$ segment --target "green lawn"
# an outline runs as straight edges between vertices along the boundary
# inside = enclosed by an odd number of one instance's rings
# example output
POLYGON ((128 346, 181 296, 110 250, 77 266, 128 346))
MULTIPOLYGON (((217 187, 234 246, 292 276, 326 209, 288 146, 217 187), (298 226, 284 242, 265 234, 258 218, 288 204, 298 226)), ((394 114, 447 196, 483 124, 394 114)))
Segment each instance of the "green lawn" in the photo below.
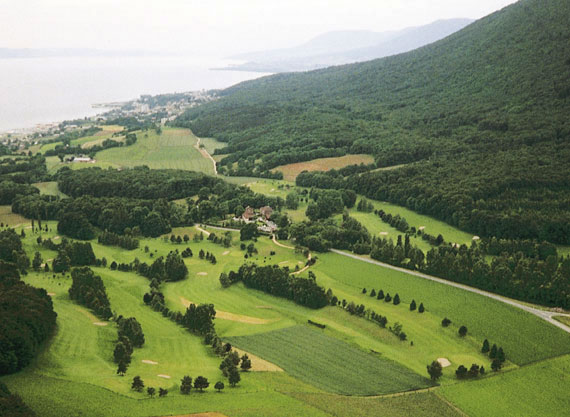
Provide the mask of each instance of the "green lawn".
POLYGON ((290 395, 329 413, 334 416, 341 417, 347 416, 356 417, 395 417, 410 416, 433 417, 452 417, 463 416, 458 411, 434 394, 430 392, 419 392, 404 395, 392 396, 381 398, 375 398, 351 397, 329 394, 295 393, 290 395))
POLYGON ((349 395, 374 395, 418 389, 432 385, 429 380, 416 374, 396 363, 382 358, 371 353, 367 353, 335 338, 328 336, 323 330, 313 330, 306 326, 296 326, 288 328, 255 335, 226 338, 232 344, 276 364, 292 375, 325 391, 349 395))
POLYGON ((49 182, 44 182, 34 183, 33 185, 40 190, 40 194, 45 195, 49 195, 62 197, 66 197, 66 195, 59 190, 56 181, 51 181, 49 182))
POLYGON ((471 417, 493 417, 508 416, 535 417, 566 416, 570 415, 570 354, 553 359, 526 366, 513 372, 505 372, 483 380, 466 383, 442 388, 442 393, 444 397, 456 404, 471 417))

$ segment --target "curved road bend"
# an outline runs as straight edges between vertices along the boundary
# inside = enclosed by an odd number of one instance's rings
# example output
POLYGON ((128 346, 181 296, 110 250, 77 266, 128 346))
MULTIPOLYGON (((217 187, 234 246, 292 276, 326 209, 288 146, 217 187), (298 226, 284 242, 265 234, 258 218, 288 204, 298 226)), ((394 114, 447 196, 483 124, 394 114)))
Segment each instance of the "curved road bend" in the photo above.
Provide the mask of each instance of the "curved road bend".
POLYGON ((553 316, 563 316, 570 317, 570 314, 565 314, 537 309, 499 295, 472 287, 432 276, 381 262, 365 258, 349 253, 344 252, 336 249, 331 249, 331 252, 375 265, 398 271, 421 278, 433 281, 475 293, 510 305, 530 313, 550 323, 568 333, 570 333, 570 328, 562 323, 554 319, 553 316))

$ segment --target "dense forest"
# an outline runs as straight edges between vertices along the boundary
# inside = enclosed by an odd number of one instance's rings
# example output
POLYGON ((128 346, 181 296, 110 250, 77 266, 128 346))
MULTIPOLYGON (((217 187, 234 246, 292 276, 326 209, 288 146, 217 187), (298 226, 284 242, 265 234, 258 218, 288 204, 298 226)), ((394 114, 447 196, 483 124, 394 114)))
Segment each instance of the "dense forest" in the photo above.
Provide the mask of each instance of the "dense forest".
POLYGON ((55 328, 57 315, 54 311, 51 298, 44 289, 38 289, 24 283, 20 278, 18 267, 14 264, 6 261, 3 254, 0 258, 0 375, 8 374, 18 371, 30 363, 39 350, 42 344, 52 335, 55 328))
POLYGON ((408 53, 379 60, 298 74, 281 74, 243 83, 221 92, 219 100, 189 110, 176 121, 177 125, 191 128, 199 136, 214 137, 229 144, 216 153, 229 154, 220 163, 220 171, 231 174, 245 169, 253 175, 260 175, 281 164, 348 153, 368 153, 375 156, 377 168, 406 163, 410 166, 392 171, 378 171, 345 177, 343 188, 349 186, 371 198, 387 200, 433 216, 482 236, 547 239, 557 243, 570 243, 570 162, 570 121, 570 43, 570 3, 564 0, 522 0, 471 25, 441 41, 408 53))

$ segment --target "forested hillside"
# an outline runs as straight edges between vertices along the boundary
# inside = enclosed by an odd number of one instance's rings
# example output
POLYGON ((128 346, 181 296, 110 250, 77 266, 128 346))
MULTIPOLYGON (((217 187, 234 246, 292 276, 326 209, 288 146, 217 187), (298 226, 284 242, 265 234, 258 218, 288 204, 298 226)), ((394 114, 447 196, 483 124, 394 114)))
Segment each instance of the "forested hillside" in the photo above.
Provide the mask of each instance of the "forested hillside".
MULTIPOLYGON (((283 74, 244 83, 221 92, 221 100, 191 109, 177 120, 178 125, 192 128, 196 135, 213 137, 229 143, 227 147, 216 152, 229 154, 220 163, 221 173, 261 175, 278 165, 347 153, 373 153, 379 167, 401 164, 412 165, 390 172, 374 172, 344 177, 337 172, 327 175, 329 187, 351 187, 371 197, 391 201, 434 216, 477 234, 517 238, 539 238, 558 243, 570 243, 570 123, 567 116, 570 112, 570 3, 565 0, 523 0, 477 22, 441 41, 406 54, 369 62, 299 74, 283 74)), ((323 185, 324 176, 318 180, 306 175, 303 185, 323 185)))

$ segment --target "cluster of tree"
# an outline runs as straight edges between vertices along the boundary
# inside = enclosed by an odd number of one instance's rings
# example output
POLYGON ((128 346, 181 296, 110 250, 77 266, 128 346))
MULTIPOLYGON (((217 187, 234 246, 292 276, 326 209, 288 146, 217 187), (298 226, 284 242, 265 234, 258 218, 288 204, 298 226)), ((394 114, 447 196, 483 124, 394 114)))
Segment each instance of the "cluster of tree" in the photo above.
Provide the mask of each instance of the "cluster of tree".
POLYGON ((502 347, 498 347, 494 343, 491 348, 489 341, 485 339, 482 346, 481 352, 488 355, 492 362, 491 366, 493 371, 497 371, 501 369, 503 365, 506 360, 506 356, 502 347))
POLYGON ((72 284, 69 290, 69 295, 71 299, 90 309, 99 317, 105 320, 111 319, 112 315, 110 305, 103 282, 100 276, 94 274, 92 270, 88 267, 74 268, 71 272, 72 284))
POLYGON ((555 245, 545 241, 540 242, 536 240, 526 239, 522 240, 516 239, 498 239, 494 237, 490 239, 482 239, 479 243, 480 250, 489 255, 497 256, 505 253, 511 256, 515 255, 520 252, 526 257, 546 261, 549 256, 558 257, 558 253, 555 245))
POLYGON ((193 256, 193 254, 192 250, 188 247, 187 246, 181 253, 182 258, 188 258, 193 256))
POLYGON ((251 361, 246 353, 240 358, 239 354, 235 351, 231 350, 223 360, 220 365, 220 369, 225 377, 227 377, 230 384, 233 388, 241 380, 241 376, 239 371, 238 366, 240 367, 242 371, 248 371, 251 367, 251 361))
POLYGON ((345 207, 348 208, 352 208, 355 203, 356 197, 355 193, 347 190, 322 190, 312 189, 310 195, 314 202, 309 203, 306 212, 308 218, 313 221, 329 218, 331 215, 341 213, 345 207))
POLYGON ((225 232, 223 238, 222 236, 218 236, 214 233, 210 233, 210 234, 207 239, 207 240, 212 242, 216 244, 222 245, 223 247, 228 248, 231 246, 232 239, 231 232, 227 231, 228 232, 225 232))
POLYGON ((480 366, 476 364, 472 364, 468 370, 464 365, 460 365, 455 372, 457 379, 472 379, 477 378, 480 374, 482 377, 485 373, 485 369, 483 365, 480 366))
POLYGON ((374 205, 364 198, 361 198, 357 205, 357 211, 362 212, 366 212, 371 213, 374 209, 374 205))
MULTIPOLYGON (((42 344, 52 335, 55 328, 57 315, 54 311, 51 298, 44 289, 37 289, 21 281, 17 265, 0 259, 0 318, 0 375, 10 374, 18 371, 30 363, 38 352, 42 344)), ((0 399, 0 402, 9 401, 0 399)))
POLYGON ((144 345, 145 339, 140 323, 134 317, 126 318, 119 316, 116 321, 118 326, 118 339, 115 346, 113 355, 115 363, 118 365, 117 374, 123 376, 126 372, 131 362, 131 356, 135 348, 140 348, 144 345))
POLYGON ((139 240, 133 237, 125 235, 119 235, 115 233, 107 231, 103 231, 98 237, 98 243, 109 246, 116 246, 120 247, 124 249, 131 250, 135 249, 139 247, 139 240))
POLYGON ((405 218, 404 218, 399 215, 392 216, 390 213, 383 212, 385 211, 381 209, 379 210, 375 210, 375 214, 379 216, 382 221, 386 223, 400 231, 404 233, 408 232, 409 225, 405 218))
POLYGON ((0 231, 0 261, 3 261, 16 264, 20 271, 20 272, 25 273, 30 264, 30 261, 23 247, 20 236, 16 233, 14 229, 8 229, 0 231))
POLYGON ((490 265, 485 258, 485 254, 474 241, 469 249, 465 244, 460 246, 444 245, 431 249, 427 254, 409 243, 407 234, 404 243, 399 235, 395 246, 392 240, 373 238, 370 253, 371 258, 391 264, 437 276, 526 301, 566 308, 570 307, 570 258, 558 258, 552 254, 542 261, 539 257, 527 257, 520 251, 511 255, 505 252, 494 258, 490 265))
POLYGON ((259 266, 255 264, 243 264, 237 272, 231 270, 229 274, 221 274, 220 281, 224 288, 234 283, 239 281, 243 282, 246 287, 260 290, 269 294, 291 300, 298 304, 314 309, 318 309, 329 305, 331 300, 323 288, 316 283, 316 277, 312 273, 308 279, 293 276, 287 267, 281 268, 277 265, 259 266))
POLYGON ((208 261, 213 264, 216 264, 217 262, 216 258, 213 254, 208 251, 204 252, 204 251, 202 248, 199 252, 199 257, 200 259, 204 259, 208 261))
POLYGON ((292 224, 289 228, 289 233, 291 238, 295 239, 297 244, 308 248, 313 251, 326 252, 331 248, 344 249, 348 249, 361 254, 370 252, 371 237, 365 227, 360 224, 357 220, 345 213, 342 218, 342 222, 339 226, 334 220, 330 219, 308 222, 301 222, 292 224))
POLYGON ((155 279, 160 282, 165 281, 173 282, 182 280, 186 278, 188 274, 188 270, 181 255, 176 251, 170 251, 165 260, 162 256, 158 258, 149 266, 145 263, 133 262, 133 268, 138 273, 152 280, 155 279))
MULTIPOLYGON (((194 384, 192 384, 193 379, 189 376, 184 376, 181 381, 180 386, 180 390, 181 394, 186 395, 190 394, 193 387, 200 392, 203 392, 203 390, 208 388, 210 384, 207 378, 203 377, 204 376, 199 376, 194 380, 194 384)), ((224 389, 224 384, 219 380, 214 387, 219 392, 224 389)))
POLYGON ((0 160, 0 195, 0 201, 4 204, 10 204, 16 195, 23 195, 34 194, 40 192, 36 188, 31 186, 33 183, 51 180, 47 170, 44 157, 39 154, 34 156, 24 156, 13 158, 5 158, 0 160))
POLYGON ((0 415, 8 417, 37 417, 36 413, 33 412, 22 400, 17 394, 12 394, 4 383, 0 382, 0 415))

